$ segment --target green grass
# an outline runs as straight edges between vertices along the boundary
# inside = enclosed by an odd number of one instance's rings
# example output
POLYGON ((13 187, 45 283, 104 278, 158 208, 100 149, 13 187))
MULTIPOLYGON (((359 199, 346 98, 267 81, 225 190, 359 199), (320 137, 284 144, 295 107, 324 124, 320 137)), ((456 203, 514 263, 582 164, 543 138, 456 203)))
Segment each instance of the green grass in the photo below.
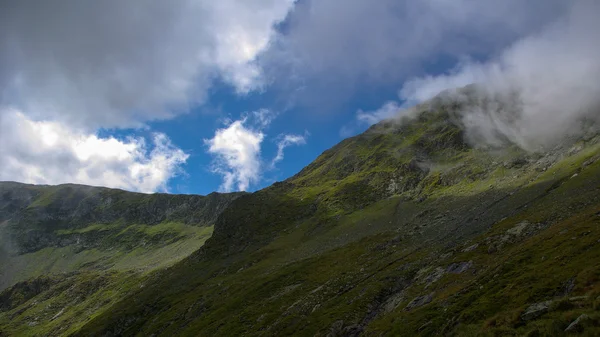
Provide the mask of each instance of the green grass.
MULTIPOLYGON (((250 242, 262 244, 222 253, 205 255, 199 253, 170 269, 165 279, 135 294, 140 303, 156 303, 154 309, 139 316, 140 305, 125 301, 118 304, 118 317, 136 317, 121 333, 196 335, 323 335, 338 327, 335 322, 342 320, 341 329, 363 328, 366 334, 414 335, 420 334, 494 335, 503 334, 524 335, 528 333, 555 334, 583 312, 594 318, 594 293, 598 287, 598 261, 600 233, 594 230, 600 209, 596 187, 600 185, 600 164, 580 165, 599 151, 595 146, 562 160, 545 172, 532 169, 533 164, 506 169, 500 160, 495 166, 478 150, 468 150, 455 157, 449 156, 424 180, 418 193, 371 199, 345 199, 369 189, 352 187, 364 182, 365 173, 358 173, 312 186, 302 175, 234 204, 222 220, 232 227, 219 234, 210 246, 250 242), (572 277, 576 280, 572 295, 590 295, 589 300, 573 306, 560 305, 538 320, 523 322, 519 316, 530 304, 550 299, 565 300, 555 293, 572 277), (496 251, 488 252, 490 238, 496 240, 523 220, 541 225, 534 233, 507 241, 496 251), (461 274, 446 274, 430 285, 419 281, 435 269, 473 260, 473 268, 461 274), (433 292, 433 302, 409 311, 403 310, 413 298, 433 292), (459 170, 457 179, 447 178, 454 170, 459 170), (302 214, 313 203, 317 205, 314 211, 302 214), (463 249, 476 243, 480 245, 470 252, 463 249), (427 197, 416 201, 418 195, 427 197), (236 233, 240 238, 228 237, 236 233)), ((115 316, 104 314, 85 326, 82 332, 109 331, 115 316)), ((586 331, 594 332, 596 321, 592 318, 586 331)), ((515 154, 509 152, 498 158, 514 158, 515 154)), ((331 161, 331 154, 324 154, 322 161, 331 161)))
POLYGON ((41 292, 40 294, 7 312, 0 312, 0 331, 4 334, 12 336, 68 335, 76 331, 87 322, 107 310, 134 289, 142 286, 139 274, 133 273, 102 272, 100 273, 81 273, 71 274, 62 278, 56 278, 48 289, 41 292))
MULTIPOLYGON (((10 335, 37 336, 42 335, 68 335, 118 302, 130 292, 143 286, 144 275, 151 275, 152 271, 163 269, 173 265, 200 248, 212 233, 213 227, 197 227, 174 223, 165 223, 154 226, 135 225, 127 228, 148 235, 160 235, 165 232, 177 232, 181 239, 157 247, 141 246, 132 250, 106 249, 86 249, 81 251, 71 246, 60 248, 46 248, 33 253, 18 256, 10 260, 11 265, 2 267, 12 271, 15 280, 20 280, 39 275, 53 275, 57 283, 48 290, 8 312, 0 312, 0 332, 10 335), (57 313, 61 313, 59 317, 52 319, 57 313)), ((95 225, 82 231, 106 230, 95 225)))
POLYGON ((78 234, 82 234, 91 232, 96 231, 110 231, 120 226, 117 224, 93 224, 91 225, 83 228, 69 229, 60 229, 55 231, 55 233, 59 235, 78 234))
POLYGON ((108 226, 94 225, 75 231, 63 232, 59 235, 86 234, 94 234, 98 232, 110 232, 114 234, 102 238, 100 243, 93 247, 80 247, 76 245, 70 245, 63 247, 49 247, 30 253, 9 257, 2 269, 11 272, 3 280, 6 284, 10 284, 33 277, 49 274, 64 273, 83 270, 135 270, 148 271, 169 266, 187 256, 202 246, 212 233, 213 227, 199 227, 186 225, 178 223, 164 223, 155 226, 139 225, 126 226, 123 230, 118 230, 119 226, 108 226))

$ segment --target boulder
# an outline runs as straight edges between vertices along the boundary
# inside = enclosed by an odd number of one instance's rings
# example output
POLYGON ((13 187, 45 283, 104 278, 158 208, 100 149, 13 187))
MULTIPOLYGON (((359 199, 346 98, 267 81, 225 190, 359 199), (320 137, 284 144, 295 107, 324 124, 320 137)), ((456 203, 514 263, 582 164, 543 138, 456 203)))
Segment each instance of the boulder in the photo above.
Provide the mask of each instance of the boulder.
POLYGON ((432 295, 434 294, 429 294, 427 295, 419 296, 414 299, 406 306, 404 310, 407 311, 420 307, 429 303, 432 301, 432 295))
POLYGON ((576 320, 569 324, 569 326, 563 331, 568 332, 579 332, 583 330, 582 322, 586 321, 585 320, 589 319, 589 316, 585 314, 581 314, 576 320))
POLYGON ((545 302, 536 303, 529 306, 521 316, 522 320, 527 321, 535 319, 548 312, 550 306, 552 302, 553 301, 543 301, 545 302))
POLYGON ((469 269, 473 266, 473 261, 469 261, 467 262, 463 262, 453 263, 448 266, 446 270, 447 273, 457 274, 461 274, 469 269))

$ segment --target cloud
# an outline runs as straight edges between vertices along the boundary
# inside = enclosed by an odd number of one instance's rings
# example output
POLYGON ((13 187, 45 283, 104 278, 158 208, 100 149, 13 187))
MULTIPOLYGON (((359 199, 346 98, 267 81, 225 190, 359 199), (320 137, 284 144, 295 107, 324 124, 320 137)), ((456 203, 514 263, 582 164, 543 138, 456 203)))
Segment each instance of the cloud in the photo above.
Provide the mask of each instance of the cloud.
POLYGON ((398 103, 393 101, 389 101, 380 108, 374 111, 367 111, 367 112, 360 110, 357 112, 356 117, 358 121, 371 125, 376 123, 384 119, 390 118, 398 114, 401 108, 398 103))
POLYGON ((306 144, 307 131, 304 136, 291 134, 281 134, 276 138, 277 146, 277 154, 269 164, 265 164, 261 156, 261 147, 266 135, 264 131, 278 114, 267 109, 262 109, 248 113, 244 113, 239 120, 227 121, 225 127, 216 130, 214 137, 210 139, 204 139, 204 143, 208 146, 208 153, 215 157, 212 164, 213 173, 219 174, 224 178, 220 187, 220 191, 229 192, 235 190, 244 191, 248 190, 252 184, 258 183, 262 177, 262 173, 275 168, 275 164, 284 159, 284 150, 287 146, 306 144))
POLYGON ((277 88, 285 88, 300 101, 309 101, 321 106, 332 100, 345 101, 360 86, 390 85, 404 81, 407 76, 418 76, 426 70, 443 68, 466 55, 474 55, 479 58, 485 58, 498 52, 521 37, 535 32, 561 15, 570 5, 570 1, 560 0, 533 0, 529 1, 513 0, 500 1, 490 0, 475 1, 471 0, 382 0, 378 1, 360 0, 339 1, 335 0, 299 1, 287 21, 286 27, 260 59, 266 73, 274 79, 277 88))
POLYGON ((38 120, 52 120, 92 130, 102 127, 110 128, 137 127, 148 121, 170 118, 205 100, 207 90, 216 78, 234 86, 239 93, 246 93, 264 85, 261 68, 256 62, 257 56, 268 47, 275 33, 273 26, 285 18, 294 4, 293 0, 263 0, 251 1, 223 0, 127 1, 111 0, 94 2, 71 0, 44 2, 24 0, 4 3, 0 12, 0 104, 18 106, 22 111, 37 112, 31 118, 38 120))
POLYGON ((302 145, 306 144, 306 138, 307 134, 303 135, 287 134, 282 134, 278 137, 277 146, 277 154, 271 162, 271 167, 274 167, 276 163, 284 159, 284 149, 292 145, 302 145))
POLYGON ((255 123, 261 128, 265 128, 269 126, 273 120, 277 117, 276 113, 270 110, 266 109, 260 109, 251 113, 251 117, 254 119, 254 123, 255 123))
MULTIPOLYGON (((97 136, 98 130, 146 127, 148 122, 172 118, 204 102, 213 83, 217 82, 231 85, 240 96, 263 88, 266 83, 257 56, 269 47, 275 33, 274 26, 285 18, 294 5, 294 0, 219 1, 203 0, 133 0, 129 1, 109 0, 96 2, 71 0, 43 2, 24 0, 3 2, 0 11, 0 105, 2 178, 37 183, 77 182, 116 187, 145 192, 166 190, 167 181, 180 171, 188 155, 174 146, 165 135, 157 134, 148 143, 142 138, 117 139, 97 136)), ((268 124, 270 116, 264 115, 263 123, 268 124)))
POLYGON ((229 192, 235 189, 242 191, 247 190, 251 183, 257 183, 260 177, 260 168, 261 164, 260 159, 261 144, 265 136, 261 131, 252 129, 246 126, 248 118, 244 118, 233 122, 224 128, 216 130, 214 137, 211 139, 205 139, 204 142, 209 146, 208 152, 216 156, 213 166, 213 172, 223 175, 223 182, 220 189, 226 192, 229 192))
POLYGON ((147 144, 144 138, 130 138, 119 140, 113 137, 101 137, 66 127, 55 122, 29 120, 20 110, 6 109, 0 115, 0 180, 11 180, 39 184, 77 183, 104 186, 142 192, 167 191, 167 182, 179 173, 181 166, 186 162, 188 155, 172 144, 165 134, 154 133, 151 144, 147 144))
POLYGON ((572 6, 564 15, 541 31, 522 38, 501 52, 498 57, 487 62, 464 62, 447 74, 415 78, 405 83, 400 92, 401 98, 410 103, 420 102, 432 97, 443 90, 460 87, 476 82, 479 86, 461 98, 471 102, 470 107, 464 111, 463 122, 467 126, 470 139, 477 144, 499 144, 504 138, 529 150, 553 145, 566 136, 580 134, 582 123, 598 122, 600 114, 600 46, 597 35, 600 30, 600 3, 592 0, 571 1, 572 6))
POLYGON ((365 129, 365 126, 370 126, 384 119, 397 118, 401 116, 409 114, 409 111, 404 104, 401 104, 395 101, 388 101, 379 108, 372 111, 365 111, 361 109, 358 110, 355 115, 355 120, 352 120, 341 127, 339 133, 340 137, 345 138, 353 136, 365 129))

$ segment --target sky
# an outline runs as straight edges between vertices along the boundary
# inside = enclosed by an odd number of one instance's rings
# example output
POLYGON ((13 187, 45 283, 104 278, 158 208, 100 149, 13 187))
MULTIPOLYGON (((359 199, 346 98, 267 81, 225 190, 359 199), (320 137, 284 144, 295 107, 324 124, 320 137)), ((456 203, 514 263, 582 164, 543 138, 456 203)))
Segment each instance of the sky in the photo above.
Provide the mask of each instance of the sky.
POLYGON ((87 1, 73 0, 0 0, 0 179, 39 184, 78 183, 148 193, 159 192, 201 194, 213 192, 254 191, 290 177, 336 143, 443 91, 477 82, 496 93, 519 89, 526 112, 515 122, 494 111, 467 113, 474 138, 493 142, 500 133, 528 149, 560 132, 595 105, 600 94, 600 22, 600 4, 593 0, 377 0, 172 0, 87 1))

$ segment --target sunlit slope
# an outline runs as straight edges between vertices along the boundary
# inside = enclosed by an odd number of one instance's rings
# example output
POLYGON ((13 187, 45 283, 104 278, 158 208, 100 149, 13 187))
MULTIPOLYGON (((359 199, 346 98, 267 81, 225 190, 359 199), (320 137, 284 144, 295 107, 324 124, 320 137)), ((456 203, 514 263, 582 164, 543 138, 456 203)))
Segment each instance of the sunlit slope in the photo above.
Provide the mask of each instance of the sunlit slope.
POLYGON ((509 145, 494 149, 475 147, 467 143, 457 116, 458 106, 440 104, 422 107, 415 118, 380 123, 361 135, 346 140, 326 152, 296 176, 265 189, 236 199, 216 220, 214 234, 199 251, 173 267, 148 278, 145 285, 84 326, 78 335, 307 335, 338 335, 493 334, 561 334, 580 315, 586 313, 576 327, 592 333, 597 329, 596 305, 600 232, 594 231, 600 220, 600 149, 597 137, 573 140, 541 153, 528 153, 509 145))

